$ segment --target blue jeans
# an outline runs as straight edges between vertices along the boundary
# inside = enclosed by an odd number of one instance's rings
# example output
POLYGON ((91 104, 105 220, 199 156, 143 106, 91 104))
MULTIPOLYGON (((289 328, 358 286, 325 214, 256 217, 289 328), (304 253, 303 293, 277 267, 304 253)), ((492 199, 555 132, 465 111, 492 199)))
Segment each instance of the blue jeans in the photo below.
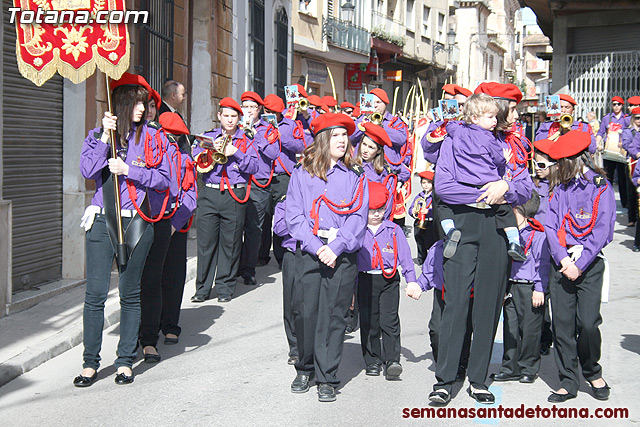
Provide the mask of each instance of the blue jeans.
MULTIPOLYGON (((108 295, 111 270, 115 254, 109 239, 104 216, 97 215, 91 229, 86 233, 85 244, 87 279, 83 319, 84 335, 83 368, 91 368, 97 370, 101 361, 100 354, 104 324, 104 306, 108 295)), ((136 357, 136 345, 140 322, 140 283, 145 261, 153 240, 153 227, 148 225, 125 267, 121 271, 119 277, 119 289, 121 310, 120 321, 120 338, 117 350, 117 358, 113 365, 117 368, 124 367, 131 367, 136 357)), ((123 225, 125 229, 132 219, 123 217, 123 225)))

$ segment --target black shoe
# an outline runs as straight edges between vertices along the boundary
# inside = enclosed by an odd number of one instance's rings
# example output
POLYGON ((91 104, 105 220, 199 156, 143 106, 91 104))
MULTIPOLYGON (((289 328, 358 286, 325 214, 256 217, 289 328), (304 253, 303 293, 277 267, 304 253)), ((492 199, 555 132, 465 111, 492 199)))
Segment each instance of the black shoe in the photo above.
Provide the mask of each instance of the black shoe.
POLYGON ((378 363, 374 363, 369 365, 368 365, 365 370, 365 374, 368 376, 379 376, 381 371, 381 365, 378 363))
POLYGON ((640 252, 640 246, 636 245, 633 245, 632 251, 635 252, 640 252))
POLYGON ((303 374, 297 374, 295 378, 291 384, 291 393, 304 393, 308 392, 309 388, 309 384, 311 380, 312 376, 303 374))
POLYGON ((474 391, 470 385, 467 390, 469 396, 475 399, 477 403, 486 404, 491 404, 495 402, 495 398, 493 394, 489 390, 483 389, 477 389, 474 391))
POLYGON ((299 359, 295 356, 290 356, 292 357, 289 357, 287 362, 289 366, 290 365, 295 365, 299 359))
POLYGON ((246 276, 245 275, 244 280, 245 285, 252 286, 256 286, 257 284, 257 282, 254 276, 246 276))
POLYGON ((81 388, 84 388, 89 387, 96 381, 97 377, 97 370, 91 377, 87 377, 80 375, 77 376, 73 381, 74 386, 81 388))
POLYGON ((527 257, 523 249, 520 245, 515 243, 511 243, 508 250, 508 254, 514 261, 518 261, 522 262, 526 261, 527 257))
POLYGON ((325 383, 321 383, 323 384, 318 384, 318 400, 321 402, 332 402, 336 400, 336 393, 334 387, 325 383))
POLYGON ((543 343, 541 346, 540 350, 540 354, 545 356, 550 354, 550 350, 551 344, 549 343, 543 343))
POLYGON ((450 402, 451 398, 451 397, 448 391, 444 389, 437 389, 439 390, 432 391, 429 395, 429 400, 434 404, 443 406, 448 404, 450 402))
POLYGON ((165 336, 164 343, 166 345, 174 345, 178 344, 179 340, 179 337, 174 338, 165 336))
POLYGON ((385 379, 390 381, 399 379, 399 377, 402 373, 403 369, 400 363, 396 361, 389 361, 386 363, 385 378, 385 379))
POLYGON ((521 383, 525 383, 530 384, 535 382, 536 378, 536 376, 534 375, 530 375, 524 374, 520 377, 519 382, 521 383))
POLYGON ((506 373, 501 372, 499 373, 490 375, 490 379, 497 382, 516 381, 520 380, 521 376, 519 375, 508 374, 506 373))
POLYGON ((134 376, 135 376, 132 372, 132 375, 128 376, 124 373, 120 373, 116 375, 115 379, 115 383, 119 385, 123 385, 130 384, 134 382, 134 376))
POLYGON ((460 241, 461 233, 460 231, 454 228, 449 231, 446 236, 444 240, 443 249, 443 256, 446 258, 450 258, 456 253, 458 242, 460 241))
POLYGON ((144 358, 144 362, 147 363, 151 364, 158 363, 161 359, 161 358, 160 354, 156 354, 148 353, 150 354, 143 353, 144 358))
POLYGON ((197 295, 195 295, 191 297, 191 302, 197 303, 201 303, 205 301, 207 299, 203 296, 197 295))
POLYGON ((610 395, 610 388, 606 382, 605 380, 605 385, 602 387, 597 388, 590 384, 591 386, 592 391, 595 398, 602 401, 608 400, 610 395))
POLYGON ((567 393, 563 394, 560 394, 553 392, 548 396, 547 401, 551 403, 562 403, 570 399, 572 399, 576 397, 576 395, 571 394, 567 393))
POLYGON ((231 297, 229 296, 219 296, 218 298, 218 302, 223 303, 229 302, 231 301, 231 297))

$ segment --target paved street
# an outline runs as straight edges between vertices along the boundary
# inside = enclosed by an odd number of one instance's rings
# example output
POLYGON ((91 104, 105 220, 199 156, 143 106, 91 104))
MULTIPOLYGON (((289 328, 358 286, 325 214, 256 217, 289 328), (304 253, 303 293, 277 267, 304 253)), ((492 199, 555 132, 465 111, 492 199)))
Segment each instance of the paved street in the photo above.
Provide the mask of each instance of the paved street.
MULTIPOLYGON (((424 294, 418 302, 402 296, 400 308, 402 328, 402 362, 404 369, 401 381, 388 382, 382 377, 365 377, 359 343, 359 332, 347 336, 339 375, 343 382, 336 403, 318 403, 314 386, 308 394, 296 395, 290 393, 289 386, 295 370, 286 364, 287 347, 282 324, 281 276, 274 261, 258 271, 259 288, 249 288, 238 282, 236 297, 228 304, 219 304, 215 299, 196 306, 188 301, 194 290, 194 281, 187 283, 181 321, 183 332, 178 346, 158 346, 163 359, 158 365, 136 364, 136 380, 131 386, 116 386, 113 380, 118 325, 113 326, 105 331, 99 380, 87 390, 72 387, 72 380, 81 370, 82 346, 77 346, 0 388, 0 415, 3 426, 112 425, 134 424, 151 425, 403 425, 426 424, 438 426, 478 424, 519 425, 528 421, 504 419, 453 420, 403 419, 403 408, 426 407, 434 379, 427 325, 432 303, 432 293, 424 294)), ((640 417, 640 383, 637 366, 640 362, 640 330, 638 324, 638 275, 640 271, 640 254, 631 252, 631 230, 624 227, 627 217, 619 214, 615 240, 605 251, 611 263, 611 295, 609 303, 603 305, 603 335, 602 362, 605 378, 613 388, 609 402, 596 402, 585 382, 580 390, 579 397, 561 407, 589 408, 592 412, 597 408, 628 407, 631 420, 604 420, 610 426, 638 424, 640 417)), ((545 400, 550 390, 558 386, 553 356, 545 356, 540 377, 533 385, 510 383, 490 386, 497 398, 496 406, 515 408, 520 406, 552 408, 545 400)), ((456 386, 450 408, 480 408, 466 393, 467 383, 456 386)), ((502 350, 499 331, 490 372, 497 372, 502 350)), ((602 420, 570 420, 577 425, 595 425, 602 420)), ((566 425, 566 420, 549 419, 541 421, 549 425, 566 425)))

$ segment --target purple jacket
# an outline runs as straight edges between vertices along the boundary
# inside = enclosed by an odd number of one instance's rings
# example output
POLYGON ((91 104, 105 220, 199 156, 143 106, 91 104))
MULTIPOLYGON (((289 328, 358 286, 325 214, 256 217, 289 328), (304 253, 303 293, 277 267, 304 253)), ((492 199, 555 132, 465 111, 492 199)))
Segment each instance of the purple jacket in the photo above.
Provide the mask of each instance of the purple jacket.
MULTIPOLYGON (((384 146, 384 152, 387 160, 392 168, 399 168, 402 163, 401 151, 403 147, 407 142, 409 137, 407 125, 400 119, 385 111, 383 118, 382 126, 387 133, 392 143, 392 147, 384 146)), ((356 149, 364 133, 357 125, 364 120, 365 116, 363 116, 356 121, 356 129, 350 138, 352 144, 356 149)))
POLYGON ((525 249, 530 238, 532 239, 527 252, 527 260, 523 262, 514 261, 512 264, 510 280, 524 280, 534 282, 534 291, 546 292, 548 287, 548 277, 550 262, 550 257, 549 248, 545 232, 533 230, 532 226, 528 225, 520 231, 520 238, 521 246, 525 249))
POLYGON ((296 251, 296 245, 297 241, 290 235, 285 218, 286 206, 286 200, 284 197, 281 201, 277 202, 274 208, 273 225, 273 232, 277 235, 283 238, 282 247, 287 250, 294 252, 296 251))
MULTIPOLYGON (((584 245, 584 250, 575 265, 584 272, 602 249, 612 241, 616 214, 616 208, 613 188, 605 178, 596 174, 590 170, 585 173, 585 177, 575 178, 567 185, 556 186, 550 202, 545 225, 545 229, 551 253, 556 265, 560 265, 560 261, 568 255, 567 249, 560 244, 558 233, 564 217, 568 213, 580 227, 584 227, 592 221, 594 200, 601 190, 603 190, 598 205, 597 219, 591 231, 584 236, 578 237, 571 232, 568 219, 564 224, 567 245, 584 245), (595 181, 600 181, 600 188, 596 185, 595 181)), ((578 235, 587 228, 575 230, 578 235)))
POLYGON ((437 240, 428 251, 424 262, 422 266, 422 272, 417 281, 422 291, 428 291, 435 288, 442 291, 444 282, 443 263, 443 240, 437 240))
MULTIPOLYGON (((574 121, 571 130, 578 130, 589 133, 591 138, 591 142, 589 146, 589 152, 593 154, 596 152, 597 146, 596 139, 589 124, 575 120, 577 121, 574 121)), ((541 123, 536 133, 535 140, 548 139, 549 135, 549 130, 551 125, 555 122, 549 121, 541 123)))
POLYGON ((312 176, 301 166, 296 166, 293 171, 287 192, 286 215, 286 223, 292 237, 300 242, 302 250, 314 255, 324 244, 320 238, 313 234, 314 220, 311 216, 314 201, 323 195, 335 203, 342 204, 352 201, 360 189, 362 190, 351 210, 361 205, 356 211, 350 214, 337 214, 327 207, 326 202, 316 203, 318 218, 319 229, 324 230, 337 229, 337 234, 335 239, 328 243, 331 250, 338 256, 344 252, 352 253, 357 251, 360 247, 364 236, 368 217, 368 189, 367 180, 363 173, 359 175, 339 161, 336 165, 328 170, 326 182, 317 176, 312 176))
POLYGON ((546 219, 546 215, 548 210, 549 200, 549 185, 548 181, 544 179, 540 179, 537 187, 534 183, 534 188, 538 193, 540 197, 540 205, 538 211, 534 217, 536 219, 541 223, 544 224, 546 219))
POLYGON ((365 175, 369 181, 384 183, 385 179, 391 174, 395 174, 396 178, 392 177, 387 178, 386 187, 389 192, 389 198, 386 205, 384 218, 389 218, 394 205, 394 197, 397 174, 387 163, 382 171, 379 175, 375 170, 371 163, 363 161, 363 167, 365 175))
POLYGON ((409 245, 402 229, 396 224, 388 220, 383 220, 375 235, 371 229, 367 227, 361 247, 358 252, 357 262, 359 271, 363 272, 373 270, 380 270, 379 263, 375 269, 372 265, 373 256, 378 257, 378 251, 374 249, 374 243, 378 245, 385 271, 389 273, 396 267, 401 266, 403 275, 407 282, 415 282, 416 278, 414 266, 409 245))
MULTIPOLYGON (((509 190, 505 193, 504 197, 507 202, 513 206, 523 205, 530 199, 534 185, 528 170, 528 164, 514 164, 509 161, 503 179, 509 182, 509 190)), ((503 149, 511 148, 508 142, 506 142, 506 133, 500 132, 497 137, 501 141, 503 149)), ((520 138, 521 142, 526 150, 530 150, 527 138, 520 138)), ((512 156, 516 155, 514 152, 512 156)))
MULTIPOLYGON (((258 171, 258 154, 252 140, 247 139, 244 133, 241 129, 237 129, 233 137, 233 144, 239 148, 235 154, 229 157, 226 164, 216 164, 211 171, 201 175, 204 183, 220 184, 223 171, 226 171, 229 180, 229 184, 234 184, 247 183, 250 179, 251 175, 258 171), (246 147, 244 153, 242 147, 246 147)), ((222 133, 222 128, 204 132, 204 135, 217 139, 222 133)), ((193 154, 194 158, 205 149, 196 144, 193 149, 193 154)))
POLYGON ((621 140, 622 146, 628 153, 631 158, 635 160, 640 152, 640 131, 631 126, 624 129, 621 136, 621 140))
POLYGON ((280 154, 280 145, 279 138, 272 142, 268 142, 266 133, 268 128, 272 132, 278 132, 279 130, 269 126, 269 124, 261 119, 256 126, 256 132, 253 144, 258 152, 258 171, 253 174, 255 179, 270 179, 272 172, 273 162, 277 159, 280 154))
POLYGON ((296 155, 304 151, 305 147, 313 143, 313 139, 309 133, 304 131, 304 128, 299 127, 297 123, 289 119, 283 117, 283 120, 279 123, 281 150, 279 157, 276 162, 274 172, 276 174, 286 173, 290 175, 294 167, 297 162, 296 155))
POLYGON ((197 206, 197 189, 195 177, 196 172, 194 163, 189 169, 187 165, 193 161, 188 154, 180 150, 176 147, 175 157, 172 160, 173 167, 180 168, 180 174, 181 182, 178 183, 179 188, 177 199, 178 207, 175 213, 171 218, 171 225, 177 230, 182 229, 191 217, 197 206), (193 184, 186 191, 183 187, 183 183, 187 174, 192 174, 193 180, 193 184))
POLYGON ((433 220, 433 214, 432 195, 431 191, 428 195, 423 189, 415 198, 414 198, 408 210, 408 212, 412 217, 417 219, 417 215, 413 214, 415 204, 418 198, 424 198, 428 206, 426 216, 427 219, 433 220))
POLYGON ((621 112, 619 116, 615 116, 613 112, 605 115, 602 119, 597 135, 601 136, 602 138, 606 140, 608 130, 610 123, 619 123, 623 129, 629 125, 625 126, 628 116, 622 112, 621 112))
MULTIPOLYGON (((128 140, 127 148, 118 150, 126 153, 125 163, 129 166, 129 175, 119 177, 121 204, 121 208, 127 210, 134 209, 134 205, 130 199, 126 181, 131 181, 135 186, 137 198, 135 203, 140 206, 146 195, 147 189, 165 191, 171 183, 171 176, 169 162, 164 153, 158 154, 157 147, 153 147, 153 157, 161 156, 160 164, 155 167, 147 167, 144 148, 147 133, 155 143, 157 132, 164 148, 168 143, 163 132, 147 125, 145 121, 141 134, 139 143, 135 145, 135 131, 128 140)), ((96 184, 96 190, 90 204, 103 208, 102 170, 107 166, 107 160, 110 156, 110 145, 104 143, 100 140, 102 129, 97 128, 90 131, 83 144, 80 162, 80 170, 84 178, 94 180, 96 184)))

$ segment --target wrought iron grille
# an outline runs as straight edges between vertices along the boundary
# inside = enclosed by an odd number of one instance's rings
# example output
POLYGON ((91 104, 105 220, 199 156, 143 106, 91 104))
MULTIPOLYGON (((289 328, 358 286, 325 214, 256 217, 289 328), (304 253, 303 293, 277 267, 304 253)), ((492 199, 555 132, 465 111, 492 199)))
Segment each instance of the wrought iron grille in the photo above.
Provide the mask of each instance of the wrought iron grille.
POLYGON ((253 90, 261 96, 265 97, 265 20, 265 9, 264 0, 251 0, 251 38, 253 53, 253 90))
POLYGON ((640 92, 640 51, 630 51, 628 52, 575 54, 567 55, 568 64, 567 69, 567 80, 570 94, 577 102, 577 116, 585 117, 587 112, 595 110, 597 117, 601 118, 610 111, 610 99, 617 95, 625 99, 640 92))
POLYGON ((281 8, 277 13, 275 25, 276 27, 276 54, 277 60, 276 67, 276 91, 277 95, 284 99, 285 97, 284 87, 288 82, 288 71, 287 67, 288 61, 288 34, 289 20, 285 9, 281 8))
POLYGON ((147 79, 150 85, 159 92, 165 81, 173 79, 173 42, 174 20, 174 0, 141 0, 139 9, 149 11, 148 23, 140 25, 139 49, 139 65, 135 67, 136 71, 147 79))

